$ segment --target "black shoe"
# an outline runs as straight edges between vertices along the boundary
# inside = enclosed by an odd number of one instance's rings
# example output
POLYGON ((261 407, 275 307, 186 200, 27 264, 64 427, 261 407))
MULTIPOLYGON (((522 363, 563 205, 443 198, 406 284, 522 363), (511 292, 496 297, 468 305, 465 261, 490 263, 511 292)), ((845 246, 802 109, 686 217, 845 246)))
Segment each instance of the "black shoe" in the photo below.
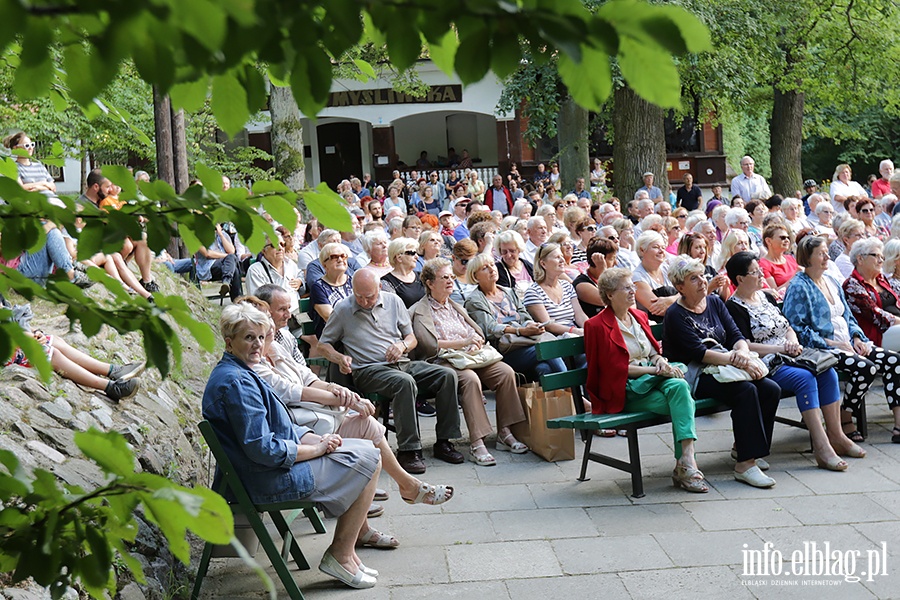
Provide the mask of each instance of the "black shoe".
POLYGON ((436 409, 430 404, 424 400, 416 400, 416 408, 418 416, 423 417, 436 417, 436 409))
POLYGON ((420 450, 413 450, 409 451, 397 451, 397 460, 401 467, 408 473, 415 475, 424 474, 426 470, 426 467, 420 450))
POLYGON ((231 287, 229 283, 224 282, 220 285, 219 296, 223 298, 230 296, 231 291, 231 287))
POLYGON ((109 382, 105 390, 105 394, 113 401, 118 402, 123 399, 128 399, 135 395, 139 386, 139 380, 135 379, 130 379, 132 380, 124 381, 118 380, 109 382))
POLYGON ((76 270, 74 276, 70 282, 82 289, 86 289, 92 287, 96 282, 90 279, 86 274, 76 270))
POLYGON ((146 365, 145 361, 127 363, 126 365, 113 365, 107 377, 113 381, 127 381, 141 374, 144 370, 146 365))
POLYGON ((464 462, 464 456, 458 451, 457 451, 452 443, 446 440, 438 440, 433 447, 434 457, 445 462, 453 464, 460 464, 464 462))
POLYGON ((160 291, 159 285, 152 281, 148 281, 140 280, 139 282, 142 287, 148 292, 152 294, 160 291))

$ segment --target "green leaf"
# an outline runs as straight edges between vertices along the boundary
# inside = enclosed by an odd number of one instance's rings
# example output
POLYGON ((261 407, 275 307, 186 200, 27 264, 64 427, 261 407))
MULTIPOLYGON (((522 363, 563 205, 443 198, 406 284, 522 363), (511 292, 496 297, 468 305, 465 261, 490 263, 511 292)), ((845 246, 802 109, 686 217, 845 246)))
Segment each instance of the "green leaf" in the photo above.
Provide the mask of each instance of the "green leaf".
POLYGON ((211 107, 218 123, 222 129, 232 137, 241 131, 250 118, 246 92, 234 75, 229 73, 213 77, 211 107))
POLYGON ((174 84, 169 91, 170 98, 174 108, 182 108, 188 113, 198 112, 204 105, 209 91, 209 80, 205 76, 195 81, 174 84))
POLYGON ((314 191, 306 191, 301 195, 307 207, 324 227, 335 229, 339 231, 352 231, 352 217, 343 205, 339 196, 329 188, 327 182, 321 182, 314 191))
POLYGON ((294 210, 294 205, 283 198, 278 196, 270 196, 263 199, 262 204, 264 209, 279 223, 284 224, 290 231, 295 228, 289 224, 296 222, 297 216, 294 210))
POLYGON ((255 195, 269 194, 273 193, 278 194, 292 194, 291 190, 282 182, 278 180, 272 180, 268 181, 258 181, 253 183, 252 192, 255 195))
POLYGON ((23 36, 23 43, 19 67, 15 70, 14 87, 16 94, 22 98, 35 98, 46 94, 54 75, 54 70, 49 50, 54 38, 53 33, 47 21, 31 19, 27 29, 23 36))
MULTIPOLYGON (((30 364, 37 369, 41 377, 45 381, 49 381, 52 376, 53 370, 44 347, 32 336, 28 334, 15 323, 14 326, 9 328, 4 328, 9 335, 12 343, 21 348, 28 358, 30 364)), ((0 351, 0 357, 4 352, 0 351)))
POLYGON ((482 27, 461 40, 455 56, 455 65, 456 71, 464 84, 470 84, 481 80, 489 70, 491 63, 490 36, 487 27, 482 27))
POLYGON ((208 0, 200 0, 180 1, 171 2, 173 14, 170 22, 178 26, 211 52, 215 52, 220 49, 225 39, 226 27, 226 15, 220 7, 208 0))
POLYGON ((0 13, 3 17, 0 21, 0 48, 6 48, 9 43, 21 32, 26 15, 20 2, 13 0, 0 0, 0 13))
POLYGON ((618 59, 622 74, 630 87, 647 101, 665 108, 677 108, 681 102, 681 88, 678 73, 672 57, 663 51, 641 43, 628 36, 620 39, 620 53, 618 59))
POLYGON ((0 157, 0 175, 4 176, 13 180, 18 179, 18 169, 16 165, 16 161, 14 159, 5 157, 0 157))
POLYGON ((190 331, 193 336, 204 350, 208 352, 213 352, 215 348, 216 337, 215 334, 209 325, 196 321, 189 313, 182 311, 169 311, 170 316, 179 324, 190 331))
POLYGON ((97 89, 90 74, 89 57, 84 47, 80 43, 68 45, 64 50, 66 72, 73 75, 66 78, 70 96, 81 105, 86 105, 91 102, 96 95, 97 89))
POLYGON ((193 256, 198 251, 200 247, 205 247, 205 246, 193 231, 192 227, 186 224, 179 224, 178 229, 178 234, 182 239, 189 253, 193 256))
POLYGON ((74 439, 76 444, 86 456, 98 464, 104 472, 122 477, 132 475, 134 471, 134 457, 124 437, 116 432, 101 432, 94 429, 84 432, 75 432, 74 439))
POLYGON ((604 52, 588 48, 582 48, 582 64, 577 64, 566 54, 560 55, 558 62, 558 69, 560 77, 567 87, 570 94, 577 104, 589 110, 599 111, 603 103, 609 96, 612 90, 612 84, 609 58, 604 52))
POLYGON ((437 43, 428 43, 429 54, 432 61, 439 68, 448 76, 454 76, 454 69, 455 57, 459 44, 456 31, 450 27, 437 43))
POLYGON ((387 42, 386 37, 382 31, 377 27, 374 24, 371 14, 367 10, 362 13, 364 28, 364 34, 371 42, 376 47, 384 47, 387 42))
POLYGON ((137 198, 137 186, 133 175, 126 167, 117 165, 106 165, 102 167, 102 174, 113 183, 122 188, 122 194, 118 197, 124 201, 135 199, 137 198))
POLYGON ((223 191, 223 180, 221 174, 202 163, 199 163, 195 165, 194 169, 204 188, 216 194, 221 194, 223 191))
POLYGON ((496 31, 492 40, 491 55, 491 68, 496 75, 501 79, 505 78, 513 73, 519 68, 522 57, 522 52, 519 45, 518 36, 504 32, 496 31))
POLYGON ((418 60, 422 49, 420 36, 415 34, 410 28, 408 23, 397 19, 390 23, 387 38, 387 47, 392 65, 396 67, 398 71, 404 71, 409 68, 418 60))
POLYGON ((652 36, 665 48, 676 54, 705 52, 713 50, 709 30, 699 18, 680 6, 666 5, 653 6, 654 15, 642 21, 643 25, 650 31, 652 36))
POLYGON ((376 77, 376 73, 374 69, 369 62, 361 59, 354 59, 353 62, 359 70, 369 78, 374 80, 376 77))

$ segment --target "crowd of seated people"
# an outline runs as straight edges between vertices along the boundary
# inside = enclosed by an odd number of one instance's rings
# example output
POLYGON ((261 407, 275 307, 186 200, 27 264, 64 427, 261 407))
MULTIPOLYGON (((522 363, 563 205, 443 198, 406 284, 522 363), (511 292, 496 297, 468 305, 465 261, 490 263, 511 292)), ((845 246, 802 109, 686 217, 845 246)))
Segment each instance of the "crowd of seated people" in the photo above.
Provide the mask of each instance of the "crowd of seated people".
MULTIPOLYGON (((817 466, 845 472, 849 458, 865 458, 861 431, 850 419, 879 375, 895 420, 891 441, 900 443, 900 223, 890 220, 897 196, 833 198, 817 192, 798 199, 774 197, 748 156, 730 194, 705 201, 685 177, 686 192, 666 198, 648 174, 630 202, 607 197, 600 164, 569 193, 562 189, 558 166, 540 170, 532 183, 515 172, 495 176, 489 188, 474 170, 462 169, 442 183, 435 172, 395 176, 384 187, 350 178, 337 187, 353 221, 353 232, 341 233, 314 222, 280 224, 257 258, 251 261, 230 224, 219 224, 215 243, 187 261, 200 279, 220 279, 235 302, 221 318, 227 351, 209 381, 203 407, 234 462, 245 466, 260 495, 280 480, 339 519, 335 537, 319 568, 354 588, 374 585, 378 573, 360 563, 355 546, 396 547, 400 541, 369 526, 374 499, 386 495, 372 483, 382 467, 396 481, 405 502, 439 505, 455 496, 451 486, 426 484, 416 477, 426 472, 419 418, 434 417, 433 458, 452 464, 498 465, 492 451, 528 452, 510 428, 526 420, 516 383, 587 365, 585 410, 597 413, 644 410, 671 415, 675 460, 671 479, 678 488, 704 494, 710 487, 697 461, 694 398, 714 398, 731 408, 735 480, 759 488, 776 485, 768 473, 775 415, 782 392, 793 397, 810 434, 817 466), (584 335, 586 354, 567 359, 538 360, 535 345, 540 341, 584 335), (324 356, 332 365, 326 381, 310 370, 296 344, 302 320, 314 321, 310 355, 324 356), (815 374, 789 362, 810 347, 833 353, 838 363, 815 374), (388 397, 397 439, 394 455, 368 395, 388 397), (453 365, 451 354, 478 355, 490 347, 501 357, 465 369, 453 365), (481 390, 493 390, 497 415, 492 425, 481 390), (469 447, 464 454, 453 443, 462 438, 465 420, 469 447), (837 383, 839 371, 850 376, 843 397, 837 383), (300 298, 310 295, 310 314, 300 314, 300 298), (650 322, 662 324, 663 342, 655 339, 650 322)), ((92 377, 112 377, 117 366, 82 364, 92 377)), ((900 192, 900 175, 888 174, 889 191, 900 192)), ((75 364, 72 350, 46 343, 75 364)), ((78 279, 74 265, 56 265, 78 279)))

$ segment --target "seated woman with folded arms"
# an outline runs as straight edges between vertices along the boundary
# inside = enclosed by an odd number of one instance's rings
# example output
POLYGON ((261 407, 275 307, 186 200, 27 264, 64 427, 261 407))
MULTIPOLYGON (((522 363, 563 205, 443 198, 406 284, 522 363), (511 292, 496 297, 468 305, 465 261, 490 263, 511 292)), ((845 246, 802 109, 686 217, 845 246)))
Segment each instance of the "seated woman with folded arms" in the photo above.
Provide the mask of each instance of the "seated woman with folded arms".
MULTIPOLYGON (((737 288, 726 305, 741 333, 747 338, 750 350, 758 353, 769 368, 777 364, 777 353, 796 357, 802 350, 796 334, 769 294, 763 292, 763 273, 758 262, 751 252, 740 252, 731 258, 726 265, 729 276, 737 288)), ((840 392, 836 370, 830 368, 817 375, 803 368, 783 364, 774 368, 769 375, 783 390, 796 396, 798 408, 810 434, 816 463, 821 468, 836 471, 847 470, 848 464, 837 455, 864 455, 842 431, 839 410, 840 392), (821 423, 824 415, 825 429, 821 423)))
POLYGON ((220 321, 220 330, 225 342, 225 354, 211 372, 202 400, 203 417, 210 423, 254 503, 270 503, 303 499, 317 504, 327 516, 338 517, 333 538, 318 567, 322 572, 354 588, 371 588, 377 583, 378 572, 365 566, 355 552, 356 541, 368 530, 366 515, 373 498, 381 464, 379 452, 369 440, 343 440, 338 434, 316 435, 310 428, 296 426, 270 386, 251 369, 261 360, 265 338, 272 325, 268 315, 247 304, 225 306, 220 321))
POLYGON ((730 406, 735 442, 733 456, 737 461, 734 472, 734 479, 755 487, 767 488, 775 485, 775 480, 761 472, 769 466, 759 460, 769 454, 775 417, 780 397, 781 390, 752 359, 747 342, 741 334, 718 295, 708 295, 704 266, 697 260, 679 256, 669 271, 669 277, 680 295, 678 302, 667 311, 664 323, 664 354, 669 360, 688 364, 686 377, 695 398, 711 398, 730 406), (720 382, 711 374, 705 372, 707 367, 730 365, 747 372, 750 381, 720 382), (709 348, 713 344, 720 346, 719 350, 709 348))
POLYGON ((645 411, 671 416, 675 447, 676 464, 672 476, 674 485, 690 492, 705 493, 710 489, 695 461, 694 442, 697 437, 694 425, 695 406, 689 386, 679 365, 669 363, 660 353, 660 345, 650 332, 647 314, 635 309, 635 288, 628 269, 614 268, 603 273, 598 279, 598 288, 606 308, 585 323, 585 346, 588 363, 587 390, 590 396, 592 411, 596 414, 645 411))
POLYGON ((796 274, 787 288, 784 305, 784 314, 797 332, 800 343, 807 347, 830 350, 838 356, 837 371, 847 373, 850 377, 845 390, 843 424, 852 429, 846 434, 854 442, 865 441, 859 429, 853 429, 849 414, 859 407, 876 375, 881 375, 884 383, 884 393, 894 417, 892 443, 900 443, 900 354, 874 345, 867 337, 855 319, 842 290, 826 273, 829 261, 828 249, 820 236, 806 236, 797 246, 797 262, 805 270, 796 274))
MULTIPOLYGON (((440 365, 455 369, 459 383, 459 401, 462 407, 470 438, 469 458, 479 466, 495 466, 497 461, 487 450, 484 440, 492 429, 483 401, 482 386, 495 391, 497 416, 497 448, 517 453, 527 452, 528 448, 514 437, 509 427, 526 419, 518 394, 514 370, 503 361, 473 369, 457 369, 439 357, 442 350, 478 351, 484 346, 485 339, 479 326, 469 317, 464 308, 450 299, 454 286, 454 277, 450 262, 438 257, 425 263, 421 276, 427 295, 410 309, 413 331, 418 342, 410 358, 433 360, 440 365)), ((472 259, 481 258, 485 268, 496 270, 491 256, 483 254, 472 259)))
POLYGON ((850 259, 855 269, 842 285, 848 303, 855 318, 865 334, 875 345, 895 352, 900 350, 900 296, 892 287, 882 272, 882 268, 885 262, 884 244, 877 238, 871 237, 855 242, 850 251, 850 259))
MULTIPOLYGON (((572 335, 579 336, 583 335, 582 327, 587 318, 578 301, 577 295, 571 283, 563 279, 566 262, 560 246, 554 243, 545 243, 537 249, 535 256, 534 271, 534 282, 527 290, 524 301, 524 305, 535 321, 544 324, 547 331, 557 336, 572 335)), ((573 361, 573 368, 583 368, 587 363, 582 355, 573 361)))
POLYGON ((668 260, 671 255, 666 252, 666 240, 656 231, 646 231, 640 235, 636 243, 640 264, 634 269, 633 277, 637 290, 636 295, 637 307, 648 313, 650 320, 657 322, 662 322, 667 309, 679 299, 678 292, 672 285, 668 276, 668 260))
POLYGON ((496 267, 492 270, 484 268, 490 261, 488 257, 480 255, 472 259, 467 266, 477 286, 470 294, 465 302, 465 307, 469 315, 479 326, 484 337, 504 355, 503 362, 511 366, 515 372, 524 374, 529 381, 538 381, 541 375, 565 371, 566 367, 562 359, 558 358, 541 361, 537 359, 535 344, 539 336, 546 330, 532 319, 513 289, 498 285, 498 271, 496 267), (506 339, 513 347, 501 347, 501 339, 505 335, 517 337, 506 339), (529 337, 535 340, 520 339, 529 337))

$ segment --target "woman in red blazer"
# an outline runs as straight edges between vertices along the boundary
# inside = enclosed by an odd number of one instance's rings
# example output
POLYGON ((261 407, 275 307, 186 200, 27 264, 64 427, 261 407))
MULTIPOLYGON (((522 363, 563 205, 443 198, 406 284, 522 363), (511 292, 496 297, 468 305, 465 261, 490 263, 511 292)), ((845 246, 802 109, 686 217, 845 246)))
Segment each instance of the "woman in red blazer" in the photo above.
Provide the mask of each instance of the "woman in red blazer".
POLYGON ((587 388, 594 414, 618 413, 626 409, 631 412, 646 411, 672 416, 676 463, 672 477, 674 485, 691 492, 702 493, 708 492, 709 488, 695 462, 694 443, 696 436, 694 421, 695 406, 688 383, 683 378, 682 365, 670 364, 660 353, 660 346, 650 331, 646 314, 635 309, 635 289, 629 269, 614 268, 603 273, 598 282, 598 289, 607 307, 584 324, 584 338, 588 369, 587 388))

